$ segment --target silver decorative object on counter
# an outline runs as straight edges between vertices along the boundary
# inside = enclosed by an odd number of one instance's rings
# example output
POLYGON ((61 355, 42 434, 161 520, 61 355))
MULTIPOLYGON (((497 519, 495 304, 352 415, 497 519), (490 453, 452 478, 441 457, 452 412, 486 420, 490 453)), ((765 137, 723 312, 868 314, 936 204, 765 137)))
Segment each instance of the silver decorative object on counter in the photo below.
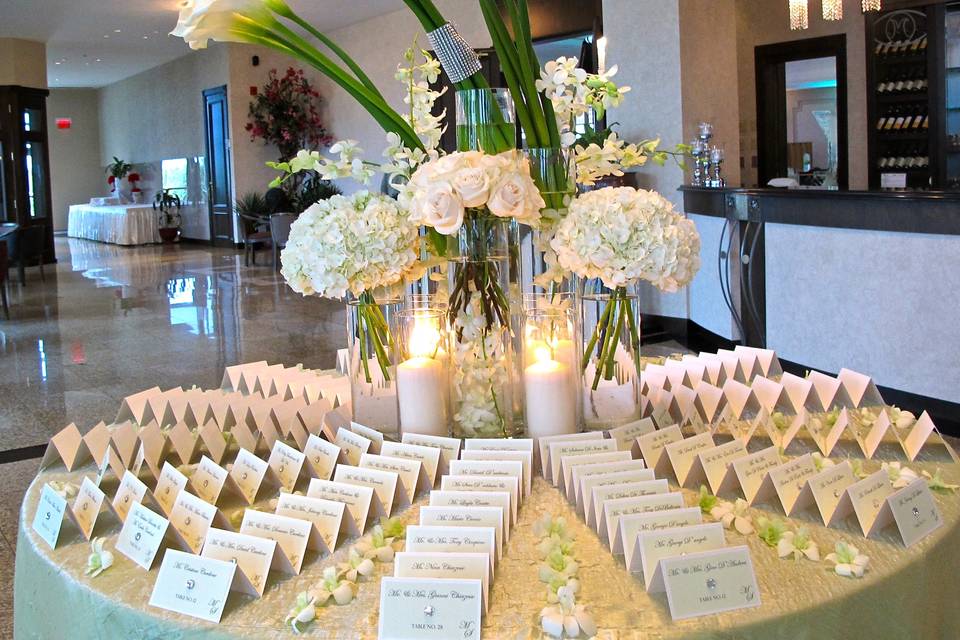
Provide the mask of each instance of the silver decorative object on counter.
POLYGON ((722 147, 715 145, 711 146, 710 142, 713 137, 713 124, 702 121, 698 126, 697 138, 691 142, 691 154, 694 159, 694 163, 691 182, 692 186, 712 188, 722 188, 726 185, 721 175, 721 166, 724 159, 724 152, 722 147))

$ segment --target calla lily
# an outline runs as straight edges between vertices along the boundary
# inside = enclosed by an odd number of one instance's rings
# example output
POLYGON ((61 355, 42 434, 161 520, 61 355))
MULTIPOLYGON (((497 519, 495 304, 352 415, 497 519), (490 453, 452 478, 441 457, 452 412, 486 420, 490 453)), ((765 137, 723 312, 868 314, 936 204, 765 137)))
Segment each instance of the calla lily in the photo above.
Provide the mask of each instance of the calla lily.
POLYGON ((246 24, 252 16, 266 25, 273 21, 270 13, 257 7, 257 3, 250 0, 187 0, 181 4, 177 25, 170 34, 184 39, 192 49, 206 49, 209 40, 225 42, 249 42, 252 25, 246 24))
POLYGON ((548 554, 539 569, 539 577, 542 582, 549 584, 553 581, 561 579, 568 579, 577 575, 579 567, 578 563, 571 557, 564 554, 556 548, 548 554))
POLYGON ((375 568, 374 564, 372 560, 361 555, 355 549, 351 549, 346 563, 339 565, 340 575, 352 582, 357 582, 360 576, 367 577, 373 575, 375 568))
POLYGON ((718 502, 718 498, 710 493, 705 485, 701 485, 699 491, 698 504, 703 514, 710 514, 711 512, 716 506, 718 502))
POLYGON ((103 549, 105 541, 102 537, 97 537, 92 540, 91 545, 92 551, 88 558, 85 573, 94 578, 107 569, 113 564, 114 558, 113 554, 109 551, 103 549))
POLYGON ((301 634, 302 630, 299 625, 304 625, 315 619, 316 614, 315 599, 307 592, 301 592, 297 596, 294 606, 287 615, 284 622, 290 624, 295 634, 301 634))
POLYGON ((769 547, 777 547, 786 530, 786 525, 781 519, 772 519, 762 516, 757 521, 758 531, 758 535, 769 547))
POLYGON ((742 535, 748 535, 755 531, 752 520, 748 514, 749 506, 745 499, 739 498, 733 503, 721 501, 709 512, 711 516, 722 522, 723 526, 728 529, 732 527, 742 535))
POLYGON ((908 467, 904 466, 899 462, 895 461, 887 463, 887 462, 882 463, 881 468, 886 471, 893 488, 898 489, 903 488, 919 478, 917 473, 908 467))
POLYGON ((70 482, 50 481, 47 484, 58 494, 65 499, 69 500, 73 498, 77 495, 79 488, 78 486, 70 482))
POLYGON ((930 490, 942 493, 953 492, 960 488, 960 485, 947 483, 943 478, 941 469, 937 468, 936 472, 932 475, 925 470, 921 472, 923 476, 927 481, 930 490))
POLYGON ((812 459, 815 467, 818 472, 822 471, 826 468, 835 465, 835 462, 819 453, 820 452, 814 452, 812 455, 812 459))
POLYGON ((859 578, 863 576, 869 563, 869 558, 865 555, 861 554, 857 548, 842 541, 837 541, 835 548, 835 552, 827 555, 824 559, 835 564, 834 571, 839 575, 846 577, 854 577, 859 578))
POLYGON ((597 634, 597 627, 592 617, 587 611, 585 605, 576 604, 574 592, 563 586, 558 592, 558 603, 553 606, 543 608, 540 613, 542 630, 548 635, 559 638, 563 637, 574 638, 578 637, 583 633, 589 637, 597 634))
POLYGON ((820 556, 818 545, 810 538, 809 531, 806 527, 801 527, 796 532, 790 531, 784 532, 777 546, 779 558, 783 558, 791 556, 798 560, 802 557, 806 557, 810 560, 815 561, 820 561, 820 556))
POLYGON ((317 604, 323 605, 332 597, 338 605, 344 605, 350 603, 354 596, 354 584, 348 580, 340 578, 336 567, 328 567, 324 569, 321 582, 311 594, 317 604))
POLYGON ((357 547, 364 556, 382 562, 390 562, 393 560, 395 553, 393 546, 394 538, 386 536, 382 525, 376 525, 371 531, 369 538, 364 539, 357 543, 357 547))
POLYGON ((533 532, 535 536, 539 538, 550 537, 556 537, 565 540, 572 540, 573 536, 568 532, 566 519, 561 516, 554 518, 549 514, 546 514, 533 524, 533 532))

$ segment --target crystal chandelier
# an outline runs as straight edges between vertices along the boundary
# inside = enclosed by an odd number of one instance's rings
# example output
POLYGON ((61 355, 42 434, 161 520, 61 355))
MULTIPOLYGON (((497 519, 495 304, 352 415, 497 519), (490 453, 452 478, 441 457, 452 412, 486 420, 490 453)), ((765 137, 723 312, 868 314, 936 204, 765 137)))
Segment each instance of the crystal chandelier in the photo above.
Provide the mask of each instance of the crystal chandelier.
POLYGON ((790 26, 790 30, 798 30, 807 29, 809 25, 808 18, 808 0, 789 0, 790 26))
MULTIPOLYGON (((822 18, 826 21, 839 21, 843 19, 843 5, 842 0, 822 0, 822 18)), ((869 0, 863 0, 863 2, 867 2, 869 0)))
POLYGON ((874 11, 881 11, 881 0, 861 0, 862 10, 864 13, 874 11))

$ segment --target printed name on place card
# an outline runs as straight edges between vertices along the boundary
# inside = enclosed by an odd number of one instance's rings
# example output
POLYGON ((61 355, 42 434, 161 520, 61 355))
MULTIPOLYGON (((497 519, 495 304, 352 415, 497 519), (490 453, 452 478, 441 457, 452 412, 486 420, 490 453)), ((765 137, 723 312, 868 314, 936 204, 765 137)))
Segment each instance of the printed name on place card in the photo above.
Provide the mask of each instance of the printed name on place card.
POLYGON ((461 527, 493 527, 496 535, 497 559, 502 556, 504 533, 504 522, 502 509, 498 507, 459 507, 425 506, 420 508, 420 525, 427 525, 461 527))
POLYGON ((577 456, 616 451, 618 446, 614 440, 600 438, 592 440, 569 442, 557 442, 549 445, 552 483, 560 489, 564 489, 561 463, 563 458, 570 456, 577 456))
POLYGON ((496 450, 476 449, 465 449, 461 454, 461 461, 477 461, 481 460, 492 461, 520 461, 522 464, 522 483, 524 495, 529 495, 532 489, 533 456, 532 452, 524 451, 496 450))
POLYGON ((684 555, 699 551, 706 551, 722 548, 725 544, 724 530, 722 523, 707 523, 649 532, 638 533, 637 546, 644 582, 649 593, 657 586, 652 581, 659 562, 665 558, 684 555))
POLYGON ((646 468, 645 462, 641 459, 633 459, 617 462, 595 463, 574 467, 571 476, 571 481, 574 486, 576 507, 579 513, 584 513, 584 502, 589 499, 589 488, 595 485, 594 480, 599 476, 606 476, 617 473, 625 472, 648 471, 643 476, 649 475, 649 477, 637 477, 632 480, 639 480, 654 479, 654 472, 646 468))
POLYGON ((561 472, 564 487, 568 501, 573 503, 576 499, 577 487, 574 481, 574 472, 577 468, 591 464, 624 462, 632 460, 632 452, 628 451, 613 451, 593 454, 574 456, 565 456, 560 459, 561 472))
POLYGON ((305 460, 304 454, 278 440, 274 444, 267 463, 278 479, 282 489, 292 492, 295 487, 305 460))
POLYGON ((208 530, 211 526, 218 525, 222 528, 228 528, 226 520, 216 507, 196 497, 185 491, 181 491, 176 499, 170 515, 171 530, 181 547, 193 553, 199 553, 208 530))
POLYGON ((152 606, 205 620, 209 622, 219 623, 233 580, 237 565, 233 563, 198 556, 174 550, 169 548, 165 553, 149 603, 152 606))
POLYGON ((837 513, 837 506, 846 488, 857 481, 849 461, 843 461, 835 465, 828 466, 808 479, 806 485, 797 499, 795 510, 801 507, 805 508, 812 502, 816 504, 820 516, 825 526, 833 526, 839 522, 834 520, 835 515, 845 517, 848 513, 837 513))
POLYGON ((664 448, 669 444, 682 440, 683 436, 680 427, 676 424, 663 429, 640 436, 637 440, 643 459, 647 467, 654 470, 657 474, 664 475, 669 469, 669 463, 664 448))
POLYGON ((451 552, 482 553, 488 556, 492 573, 496 559, 496 540, 495 527, 462 527, 440 526, 408 525, 406 533, 405 550, 411 552, 440 553, 451 552))
POLYGON ((309 434, 303 451, 305 455, 308 468, 314 477, 324 480, 330 480, 337 462, 341 460, 346 461, 346 457, 342 456, 340 448, 336 445, 313 434, 309 434))
POLYGON ((449 553, 397 552, 394 561, 395 570, 394 577, 407 578, 438 578, 473 579, 481 581, 483 594, 483 608, 485 613, 488 606, 489 595, 490 569, 488 553, 449 553))
POLYGON ((702 512, 698 506, 688 508, 679 508, 658 512, 634 514, 622 516, 619 523, 620 529, 619 535, 623 545, 625 564, 628 571, 636 573, 642 572, 642 565, 639 561, 640 555, 638 544, 638 537, 640 533, 655 532, 693 525, 702 524, 702 512))
POLYGON ((684 507, 683 496, 679 491, 674 493, 658 494, 613 500, 609 500, 604 504, 599 523, 601 537, 613 552, 614 546, 619 546, 622 554, 622 540, 618 539, 620 518, 627 515, 663 511, 684 507))
POLYGON ((392 442, 384 442, 381 448, 381 455, 388 457, 401 458, 420 462, 430 487, 435 486, 440 460, 441 449, 434 447, 392 442))
POLYGON ((349 464, 355 466, 359 464, 362 454, 369 452, 371 445, 371 440, 353 432, 348 429, 338 429, 334 443, 342 450, 349 464))
POLYGON ((388 577, 381 580, 378 640, 447 640, 454 635, 465 638, 479 637, 482 611, 482 580, 388 577))
POLYGON ((324 499, 343 503, 359 534, 364 532, 372 501, 375 499, 375 493, 373 488, 367 486, 327 480, 312 479, 307 492, 308 497, 324 499))
POLYGON ((651 481, 655 479, 653 470, 643 468, 636 468, 632 470, 618 471, 584 477, 581 481, 582 508, 578 510, 583 513, 588 525, 595 529, 598 529, 598 516, 599 512, 593 498, 594 488, 633 482, 651 481))
POLYGON ((317 535, 314 526, 310 521, 246 509, 239 532, 244 534, 276 541, 296 575, 300 573, 307 547, 313 542, 318 545, 313 539, 317 535))
POLYGON ((505 542, 509 542, 511 517, 509 492, 471 491, 435 490, 430 493, 430 506, 473 507, 499 507, 503 510, 504 533, 505 542))
POLYGON ((255 597, 262 597, 271 566, 278 551, 275 541, 225 530, 210 528, 207 534, 201 556, 218 560, 234 563, 238 568, 231 586, 233 590, 242 592, 255 597))
POLYGON ((419 446, 432 447, 440 449, 440 460, 438 468, 438 473, 443 474, 447 473, 449 462, 459 458, 461 442, 459 438, 453 438, 423 434, 403 433, 401 443, 419 446))
POLYGON ((925 479, 919 477, 907 486, 889 495, 878 517, 887 522, 893 518, 905 547, 910 547, 943 525, 943 519, 936 504, 932 493, 925 479))
POLYGON ((676 478, 681 486, 686 486, 688 482, 688 477, 696 459, 698 453, 711 449, 715 445, 711 433, 703 433, 696 436, 667 444, 665 450, 668 460, 676 478))
POLYGON ((450 475, 487 476, 512 476, 517 478, 521 488, 522 498, 525 497, 523 481, 523 463, 519 461, 461 460, 456 460, 450 462, 450 475))
POLYGON ((894 491, 891 485, 886 470, 881 469, 866 478, 848 486, 842 498, 841 503, 849 501, 864 537, 869 537, 879 531, 885 523, 878 516, 888 496, 894 491))
POLYGON ((52 548, 56 547, 62 524, 64 514, 68 508, 66 499, 59 494, 48 484, 43 485, 32 525, 33 530, 52 548))
POLYGON ((121 522, 124 522, 129 511, 134 503, 142 502, 148 492, 147 486, 129 471, 125 471, 119 487, 111 504, 115 513, 121 522))
POLYGON ((441 491, 507 492, 510 496, 511 522, 515 526, 517 522, 519 501, 519 483, 517 478, 510 476, 442 476, 441 481, 441 491))
POLYGON ((366 426, 355 422, 351 422, 349 428, 353 433, 363 437, 370 441, 370 447, 364 452, 378 455, 381 454, 381 448, 384 442, 384 438, 383 434, 375 429, 366 426))
POLYGON ((373 489, 374 495, 372 506, 374 516, 385 515, 389 517, 392 511, 395 499, 397 486, 399 482, 397 473, 367 468, 363 468, 347 465, 338 465, 335 470, 334 481, 350 484, 364 486, 373 489))
POLYGON ((781 458, 776 446, 772 446, 757 452, 741 457, 732 462, 732 466, 744 495, 745 499, 752 504, 755 497, 768 472, 781 464, 781 458))
POLYGON ((666 594, 672 618, 678 620, 746 608, 760 606, 760 594, 748 546, 739 546, 721 549, 691 553, 684 556, 665 558, 659 562, 654 581, 659 587, 661 583, 666 594))
POLYGON ((653 479, 651 480, 631 481, 612 484, 599 485, 592 488, 591 501, 594 513, 591 521, 598 524, 601 538, 615 533, 607 529, 605 524, 601 521, 605 503, 609 501, 652 495, 665 494, 669 491, 667 479, 653 479))
POLYGON ((162 543, 168 528, 168 520, 137 502, 131 509, 118 537, 115 549, 146 570, 150 570, 162 543))
POLYGON ((320 550, 330 554, 335 550, 340 532, 346 523, 353 523, 349 517, 344 521, 345 504, 320 498, 305 497, 287 493, 280 493, 275 513, 279 515, 307 520, 313 523, 319 535, 319 540, 323 543, 320 550))
POLYGON ((90 540, 93 536, 93 532, 103 503, 105 499, 105 494, 90 478, 85 476, 79 488, 72 506, 69 511, 85 539, 90 540))
POLYGON ((362 454, 359 467, 366 469, 375 469, 387 472, 395 473, 398 477, 397 495, 395 499, 396 506, 405 506, 414 500, 418 489, 429 490, 426 477, 422 470, 422 466, 419 461, 373 454, 362 454))

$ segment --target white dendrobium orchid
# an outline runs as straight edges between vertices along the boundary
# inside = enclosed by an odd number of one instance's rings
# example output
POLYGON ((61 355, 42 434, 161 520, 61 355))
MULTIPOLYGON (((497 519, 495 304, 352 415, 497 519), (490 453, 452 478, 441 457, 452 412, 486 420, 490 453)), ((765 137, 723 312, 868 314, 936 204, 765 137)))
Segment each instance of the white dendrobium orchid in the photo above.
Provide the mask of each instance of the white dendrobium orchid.
POLYGON ((749 504, 743 498, 738 498, 734 503, 723 501, 719 503, 711 509, 710 515, 721 522, 726 529, 733 527, 738 532, 743 535, 748 535, 755 531, 752 520, 748 514, 749 504))
POLYGON ((777 546, 779 558, 783 558, 792 556, 798 561, 801 557, 805 557, 812 561, 820 561, 820 555, 818 545, 810 537, 809 530, 805 527, 801 527, 796 532, 790 531, 785 532, 781 538, 777 546))
POLYGON ((869 563, 869 558, 865 555, 861 554, 857 548, 844 542, 840 541, 836 543, 835 552, 827 555, 825 560, 835 564, 834 570, 839 576, 861 578, 865 572, 869 563))
POLYGON ((372 576, 375 570, 375 566, 372 560, 358 553, 356 549, 352 548, 350 552, 346 563, 342 563, 338 568, 341 576, 352 582, 357 582, 360 576, 367 577, 372 576))
POLYGON ((812 459, 815 467, 818 472, 822 471, 828 467, 836 465, 834 461, 824 456, 818 452, 814 452, 812 455, 812 459))
POLYGON ((542 582, 549 584, 558 580, 568 580, 577 575, 579 569, 579 565, 572 557, 565 554, 558 548, 554 548, 546 557, 539 567, 539 577, 542 582))
POLYGON ((316 604, 323 605, 332 597, 338 605, 343 605, 348 604, 353 600, 354 594, 354 584, 350 581, 339 577, 336 567, 326 567, 323 572, 321 583, 313 590, 309 594, 316 604))
POLYGON ((916 472, 897 461, 887 462, 882 463, 881 468, 886 471, 893 488, 897 489, 904 488, 914 481, 919 477, 916 472))
POLYGON ((533 524, 533 534, 539 538, 550 537, 556 537, 565 540, 573 540, 573 536, 568 531, 566 519, 562 516, 554 518, 549 514, 545 514, 533 524))
POLYGON ((393 546, 394 537, 385 536, 383 526, 377 525, 372 529, 369 537, 361 540, 357 544, 357 548, 363 556, 382 562, 389 562, 393 560, 395 554, 395 550, 393 546))
POLYGON ((47 484, 60 496, 67 500, 71 500, 77 495, 79 488, 78 486, 70 482, 50 481, 47 484))
POLYGON ((942 470, 939 467, 932 476, 927 470, 922 471, 922 475, 927 481, 929 488, 933 491, 944 493, 949 492, 953 492, 960 488, 960 485, 948 483, 945 480, 942 475, 942 470))
POLYGON ((583 633, 589 637, 594 636, 597 632, 596 624, 584 605, 576 603, 574 591, 567 587, 561 587, 558 591, 558 601, 556 605, 543 608, 540 613, 541 627, 546 634, 558 638, 577 638, 583 633))
POLYGON ((290 624, 295 634, 301 634, 302 630, 299 625, 303 625, 308 623, 315 619, 316 613, 315 599, 307 592, 300 592, 297 596, 294 606, 289 612, 284 622, 290 624))
POLYGON ((91 542, 92 553, 88 557, 85 574, 93 578, 112 566, 114 559, 113 554, 109 551, 104 550, 105 539, 101 537, 96 537, 91 542))

